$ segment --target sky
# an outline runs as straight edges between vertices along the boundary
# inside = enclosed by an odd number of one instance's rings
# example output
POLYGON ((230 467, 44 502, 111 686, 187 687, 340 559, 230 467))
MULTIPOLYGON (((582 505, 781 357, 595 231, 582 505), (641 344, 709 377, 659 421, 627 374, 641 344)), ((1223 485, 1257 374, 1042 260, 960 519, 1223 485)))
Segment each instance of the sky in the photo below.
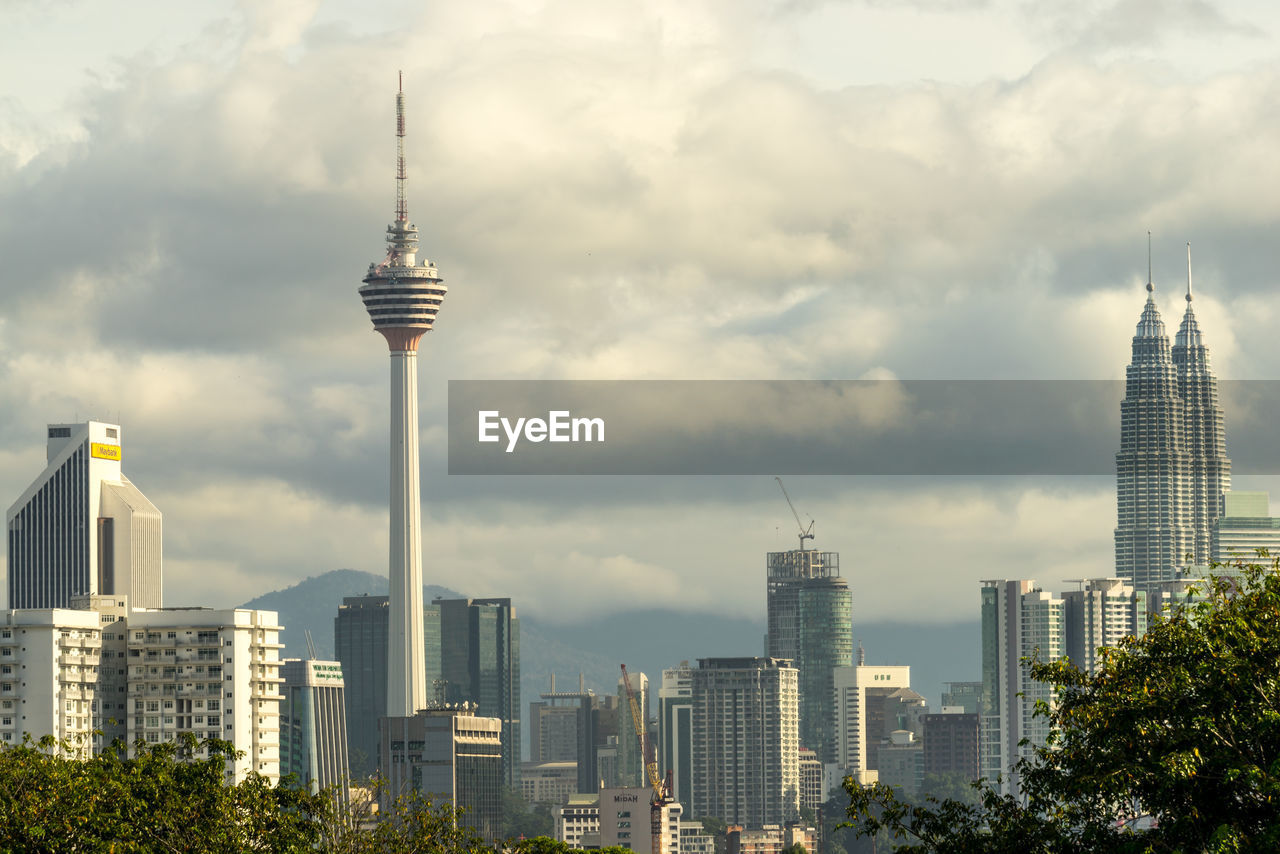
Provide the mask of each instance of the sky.
MULTIPOLYGON (((334 568, 386 571, 388 358, 355 293, 369 263, 381 260, 394 205, 394 94, 401 69, 408 101, 409 214, 451 290, 420 359, 425 580, 475 595, 511 596, 521 611, 551 622, 647 606, 757 617, 764 611, 764 553, 795 545, 796 525, 772 477, 449 477, 445 462, 447 381, 465 379, 1121 379, 1145 293, 1148 230, 1157 300, 1170 328, 1184 309, 1185 243, 1193 243, 1197 313, 1220 378, 1272 380, 1280 353, 1276 228, 1280 212, 1280 8, 1271 3, 1132 0, 1041 3, 970 0, 475 1, 466 3, 0 0, 0 493, 15 499, 44 466, 44 424, 94 418, 122 424, 125 472, 165 514, 165 603, 228 606, 334 568)), ((1113 571, 1114 479, 1107 477, 812 477, 787 478, 788 491, 854 588, 855 621, 976 621, 980 578, 1033 577, 1051 588, 1113 571)), ((1272 488, 1271 478, 1237 477, 1238 488, 1272 488)))

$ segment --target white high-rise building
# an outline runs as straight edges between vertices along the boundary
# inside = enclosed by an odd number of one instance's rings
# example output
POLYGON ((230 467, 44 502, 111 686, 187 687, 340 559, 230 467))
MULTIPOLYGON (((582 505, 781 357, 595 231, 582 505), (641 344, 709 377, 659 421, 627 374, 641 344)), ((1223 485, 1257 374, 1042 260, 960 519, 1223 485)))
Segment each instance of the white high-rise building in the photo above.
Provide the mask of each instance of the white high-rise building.
POLYGON ((882 737, 897 726, 885 727, 882 702, 895 692, 910 688, 910 667, 903 665, 854 665, 834 668, 835 700, 835 762, 840 776, 849 775, 858 783, 865 785, 878 781, 874 752, 882 737))
POLYGON ((1025 659, 1037 655, 1043 662, 1057 659, 1065 653, 1066 640, 1063 598, 1041 590, 1032 580, 991 580, 982 582, 982 657, 984 692, 980 719, 980 773, 991 782, 1003 774, 1001 792, 1017 793, 1019 784, 1015 768, 1018 758, 1032 754, 1036 746, 1043 745, 1048 735, 1048 720, 1034 715, 1036 702, 1042 700, 1052 704, 1054 698, 1051 686, 1032 679, 1025 659))
POLYGON ((1118 578, 1081 580, 1080 589, 1062 593, 1065 634, 1065 653, 1077 667, 1089 673, 1096 673, 1101 663, 1099 648, 1112 647, 1128 636, 1138 637, 1146 633, 1148 622, 1148 594, 1118 578))
POLYGON ((130 611, 127 622, 128 702, 128 744, 175 741, 182 732, 231 742, 244 756, 228 764, 227 780, 236 783, 255 772, 274 783, 280 778, 280 741, 281 667, 278 616, 276 612, 246 609, 167 608, 130 611))
POLYGON ((121 471, 122 443, 120 426, 93 421, 82 423, 48 425, 47 466, 7 511, 8 551, 8 603, 10 608, 67 608, 73 596, 93 594, 122 595, 139 607, 160 607, 162 603, 162 518, 160 512, 121 471))
POLYGON ((183 733, 227 741, 245 755, 227 766, 227 782, 237 782, 256 772, 274 783, 280 778, 279 749, 279 628, 276 612, 239 609, 217 611, 199 608, 128 610, 126 597, 91 596, 76 599, 85 609, 25 609, 0 611, 0 743, 20 743, 24 732, 37 739, 46 735, 67 741, 82 755, 109 748, 114 738, 120 738, 130 748, 138 740, 151 744, 176 742, 183 733))
POLYGON ((798 673, 789 660, 769 658, 702 658, 693 672, 693 751, 694 759, 692 816, 716 816, 728 823, 754 828, 797 820, 799 813, 799 714, 798 673))
POLYGON ((672 778, 672 796, 676 801, 691 804, 693 764, 692 733, 693 693, 693 670, 685 660, 678 667, 663 670, 662 683, 658 693, 660 768, 670 773, 672 778))
POLYGON ((405 103, 402 89, 396 95, 397 195, 395 221, 387 227, 385 259, 370 265, 359 292, 376 330, 384 336, 391 355, 389 611, 388 717, 409 717, 427 706, 423 626, 417 355, 420 338, 431 329, 447 290, 431 260, 417 261, 418 228, 408 220, 405 156, 405 103))
POLYGON ((93 752, 102 635, 97 612, 62 609, 0 610, 0 744, 11 746, 22 742, 25 734, 36 740, 48 735, 67 745, 67 755, 86 757, 93 752))

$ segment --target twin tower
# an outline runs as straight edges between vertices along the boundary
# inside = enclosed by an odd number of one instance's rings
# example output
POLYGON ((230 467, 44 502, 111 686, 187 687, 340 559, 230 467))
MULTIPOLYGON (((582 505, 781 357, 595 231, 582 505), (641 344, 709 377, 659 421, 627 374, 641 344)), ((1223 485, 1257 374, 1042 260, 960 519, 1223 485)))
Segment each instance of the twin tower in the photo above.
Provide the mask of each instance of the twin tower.
POLYGON ((1149 271, 1146 302, 1132 342, 1132 360, 1126 371, 1125 397, 1121 407, 1121 447, 1116 456, 1118 521, 1115 531, 1116 574, 1141 590, 1155 592, 1161 584, 1177 579, 1180 570, 1210 564, 1212 528, 1221 511, 1221 495, 1230 489, 1231 462, 1226 453, 1224 419, 1209 358, 1193 308, 1189 245, 1186 308, 1172 347, 1154 300, 1154 288, 1149 271))

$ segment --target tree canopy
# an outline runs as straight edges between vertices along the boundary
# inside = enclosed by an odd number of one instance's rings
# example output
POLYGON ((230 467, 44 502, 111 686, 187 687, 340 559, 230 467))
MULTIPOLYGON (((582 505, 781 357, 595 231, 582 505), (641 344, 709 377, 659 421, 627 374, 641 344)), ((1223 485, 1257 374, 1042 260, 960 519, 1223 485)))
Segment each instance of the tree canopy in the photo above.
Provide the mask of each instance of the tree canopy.
POLYGON ((977 803, 935 798, 913 806, 898 799, 891 788, 881 785, 863 788, 846 779, 851 825, 862 836, 888 829, 898 852, 1258 852, 1280 850, 1280 568, 1236 566, 1237 576, 1214 576, 1199 583, 1196 599, 1155 620, 1146 634, 1105 650, 1096 675, 1083 673, 1066 660, 1032 663, 1032 677, 1056 686, 1056 707, 1038 709, 1052 724, 1048 742, 1020 765, 1023 797, 1001 796, 986 783, 975 784, 977 803))

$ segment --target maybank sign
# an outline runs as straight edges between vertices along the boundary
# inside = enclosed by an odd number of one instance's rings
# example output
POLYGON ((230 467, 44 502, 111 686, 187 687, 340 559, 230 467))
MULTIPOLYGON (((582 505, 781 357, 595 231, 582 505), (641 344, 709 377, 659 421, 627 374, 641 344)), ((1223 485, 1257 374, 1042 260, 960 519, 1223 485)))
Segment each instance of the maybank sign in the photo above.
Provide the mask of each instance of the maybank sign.
POLYGON ((91 443, 90 447, 91 451, 91 457, 99 459, 117 461, 121 461, 121 447, 117 445, 98 443, 91 443))

